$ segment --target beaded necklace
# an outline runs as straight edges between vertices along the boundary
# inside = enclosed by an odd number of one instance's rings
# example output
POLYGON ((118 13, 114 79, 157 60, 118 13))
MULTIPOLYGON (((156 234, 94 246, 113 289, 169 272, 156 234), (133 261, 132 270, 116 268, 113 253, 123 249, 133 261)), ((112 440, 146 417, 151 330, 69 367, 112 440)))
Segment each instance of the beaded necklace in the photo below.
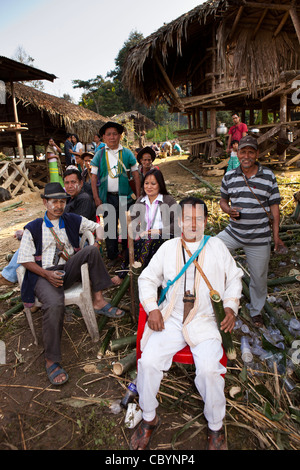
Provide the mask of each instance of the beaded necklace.
POLYGON ((107 149, 105 153, 106 155, 106 162, 108 171, 108 175, 113 179, 117 178, 122 174, 123 170, 123 165, 124 167, 122 155, 122 150, 119 151, 119 156, 117 164, 111 168, 109 162, 107 149), (114 175, 113 171, 114 169, 116 173, 114 175))

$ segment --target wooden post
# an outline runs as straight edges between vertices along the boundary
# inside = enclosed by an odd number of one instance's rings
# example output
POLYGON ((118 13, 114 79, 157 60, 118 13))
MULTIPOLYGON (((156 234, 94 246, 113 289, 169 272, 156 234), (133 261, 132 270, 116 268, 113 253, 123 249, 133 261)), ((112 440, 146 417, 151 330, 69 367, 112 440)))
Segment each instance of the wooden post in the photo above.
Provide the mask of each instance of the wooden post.
POLYGON ((299 20, 295 7, 293 7, 289 10, 291 18, 296 32, 299 43, 300 45, 300 24, 299 20))
MULTIPOLYGON (((15 121, 17 123, 19 122, 18 117, 16 101, 14 86, 13 82, 11 82, 11 90, 12 96, 13 106, 15 121)), ((16 136, 19 154, 20 158, 24 158, 24 154, 22 140, 21 133, 22 132, 16 131, 16 136)))
MULTIPOLYGON (((216 136, 216 108, 212 108, 211 110, 210 108, 210 134, 212 138, 216 136)), ((214 156, 216 149, 216 142, 215 140, 211 142, 210 149, 210 155, 213 160, 214 160, 214 156)))
MULTIPOLYGON (((280 97, 280 122, 282 123, 287 122, 287 95, 283 93, 280 97)), ((285 138, 287 137, 286 132, 286 125, 282 125, 281 128, 279 135, 280 138, 285 138)), ((286 158, 286 151, 285 151, 280 155, 279 156, 279 160, 284 161, 286 158)))

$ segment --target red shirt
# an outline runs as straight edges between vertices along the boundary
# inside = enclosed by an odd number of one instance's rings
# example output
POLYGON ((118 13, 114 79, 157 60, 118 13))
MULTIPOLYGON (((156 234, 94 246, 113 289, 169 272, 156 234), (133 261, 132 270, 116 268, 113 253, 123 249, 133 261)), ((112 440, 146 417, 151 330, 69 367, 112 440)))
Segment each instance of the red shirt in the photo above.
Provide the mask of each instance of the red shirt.
POLYGON ((232 136, 232 140, 235 140, 240 141, 240 140, 243 136, 244 131, 246 134, 248 130, 247 127, 247 125, 243 123, 240 123, 237 125, 232 126, 229 130, 229 134, 233 135, 232 136))

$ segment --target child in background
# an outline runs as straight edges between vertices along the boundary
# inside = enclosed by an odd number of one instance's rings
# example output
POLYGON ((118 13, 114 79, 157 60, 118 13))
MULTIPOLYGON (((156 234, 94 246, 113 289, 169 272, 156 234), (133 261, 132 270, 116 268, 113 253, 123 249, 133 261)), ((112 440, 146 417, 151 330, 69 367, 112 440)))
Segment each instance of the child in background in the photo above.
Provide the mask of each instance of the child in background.
POLYGON ((239 158, 238 160, 237 154, 238 146, 239 142, 237 140, 233 140, 232 143, 232 147, 230 157, 228 164, 228 166, 226 172, 227 172, 234 169, 240 165, 239 158))

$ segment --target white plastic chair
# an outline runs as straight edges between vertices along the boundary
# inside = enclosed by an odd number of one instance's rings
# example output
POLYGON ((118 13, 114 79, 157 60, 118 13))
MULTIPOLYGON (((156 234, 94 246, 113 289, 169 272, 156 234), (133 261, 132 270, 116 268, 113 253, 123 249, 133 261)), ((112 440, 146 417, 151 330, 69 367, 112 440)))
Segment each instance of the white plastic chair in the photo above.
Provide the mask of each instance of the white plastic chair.
MULTIPOLYGON (((93 342, 99 341, 99 332, 93 305, 92 294, 88 269, 88 264, 86 263, 81 266, 81 274, 82 282, 78 282, 64 292, 65 298, 65 306, 72 305, 77 305, 79 308, 86 325, 89 334, 93 342)), ((38 342, 32 318, 32 314, 30 308, 24 307, 24 311, 34 339, 34 342, 37 346, 38 342)), ((90 231, 86 231, 82 236, 80 243, 82 249, 85 245, 87 241, 90 245, 94 243, 94 236, 90 231)), ((25 273, 25 269, 22 265, 17 268, 18 283, 21 287, 25 273)), ((36 297, 34 307, 41 307, 42 305, 36 297)))

